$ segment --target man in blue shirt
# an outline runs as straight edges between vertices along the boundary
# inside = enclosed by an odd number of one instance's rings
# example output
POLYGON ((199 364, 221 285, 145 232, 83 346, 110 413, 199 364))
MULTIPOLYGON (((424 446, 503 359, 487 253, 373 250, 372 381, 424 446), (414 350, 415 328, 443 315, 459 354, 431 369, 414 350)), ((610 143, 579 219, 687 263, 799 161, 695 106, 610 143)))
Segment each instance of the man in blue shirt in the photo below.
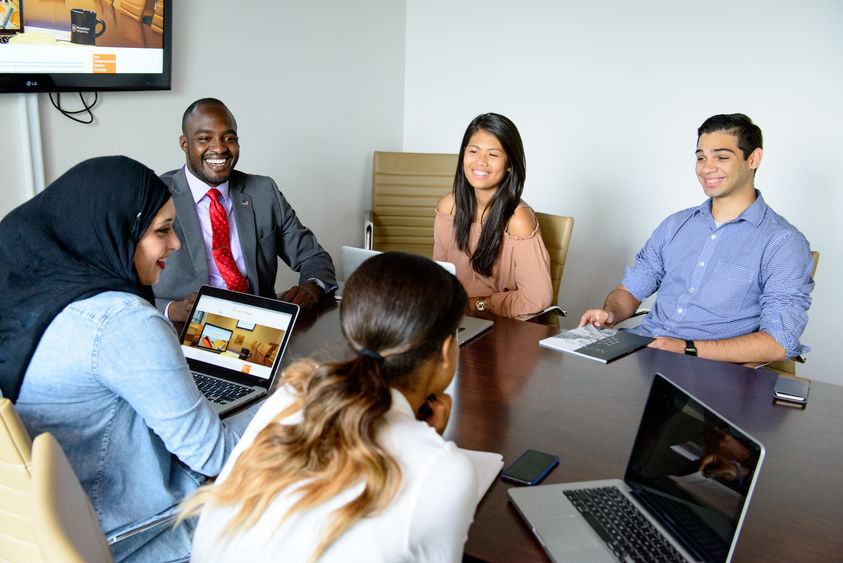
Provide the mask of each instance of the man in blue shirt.
POLYGON ((805 327, 811 299, 813 262, 808 242, 800 232, 767 206, 754 184, 754 176, 763 156, 761 130, 745 114, 713 115, 698 128, 696 174, 708 198, 703 204, 671 215, 658 226, 626 272, 621 284, 607 298, 602 309, 586 310, 579 323, 610 327, 632 316, 643 299, 658 291, 656 303, 634 332, 656 338, 650 347, 723 361, 745 363, 780 361, 808 351, 798 340, 805 327))

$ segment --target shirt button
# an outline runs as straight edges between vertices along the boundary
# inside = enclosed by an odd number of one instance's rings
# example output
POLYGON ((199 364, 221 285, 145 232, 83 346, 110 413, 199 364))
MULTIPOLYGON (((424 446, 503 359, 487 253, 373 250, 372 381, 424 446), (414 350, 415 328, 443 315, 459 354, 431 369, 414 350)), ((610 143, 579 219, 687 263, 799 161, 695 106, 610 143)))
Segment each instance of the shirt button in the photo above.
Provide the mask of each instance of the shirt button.
POLYGON ((712 240, 716 239, 716 235, 714 234, 712 234, 711 237, 712 240))
POLYGON ((678 313, 682 313, 683 311, 683 309, 681 308, 679 308, 677 309, 678 313))
POLYGON ((699 264, 699 266, 703 267, 705 264, 705 262, 704 261, 700 261, 699 264))
POLYGON ((671 332, 671 329, 669 328, 664 329, 667 331, 665 332, 671 332))

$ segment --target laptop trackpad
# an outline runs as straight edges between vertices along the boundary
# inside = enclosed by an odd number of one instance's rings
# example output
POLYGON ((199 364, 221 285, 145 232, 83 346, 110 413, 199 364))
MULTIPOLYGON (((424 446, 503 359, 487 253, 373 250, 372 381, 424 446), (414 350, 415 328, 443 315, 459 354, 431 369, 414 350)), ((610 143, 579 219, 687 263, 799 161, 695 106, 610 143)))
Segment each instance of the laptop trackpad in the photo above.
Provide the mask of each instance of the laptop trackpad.
MULTIPOLYGON (((569 515, 537 520, 535 532, 545 546, 547 551, 555 555, 560 554, 589 554, 587 560, 592 561, 614 561, 607 551, 604 545, 595 537, 595 533, 579 515, 569 515)), ((570 560, 582 560, 579 556, 570 560)))

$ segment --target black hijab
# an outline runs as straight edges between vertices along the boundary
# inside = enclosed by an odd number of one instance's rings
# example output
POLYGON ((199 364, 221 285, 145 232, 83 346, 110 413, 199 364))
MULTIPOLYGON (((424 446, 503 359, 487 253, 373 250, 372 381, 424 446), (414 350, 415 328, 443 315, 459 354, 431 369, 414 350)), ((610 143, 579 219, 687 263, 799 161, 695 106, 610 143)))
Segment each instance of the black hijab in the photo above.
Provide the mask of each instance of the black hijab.
POLYGON ((136 246, 157 213, 171 196, 167 186, 147 167, 127 157, 114 156, 90 159, 73 167, 39 194, 11 212, 0 223, 0 387, 5 397, 16 401, 29 362, 44 332, 55 316, 68 304, 107 291, 122 291, 138 295, 154 303, 152 288, 141 283, 133 263, 136 246))

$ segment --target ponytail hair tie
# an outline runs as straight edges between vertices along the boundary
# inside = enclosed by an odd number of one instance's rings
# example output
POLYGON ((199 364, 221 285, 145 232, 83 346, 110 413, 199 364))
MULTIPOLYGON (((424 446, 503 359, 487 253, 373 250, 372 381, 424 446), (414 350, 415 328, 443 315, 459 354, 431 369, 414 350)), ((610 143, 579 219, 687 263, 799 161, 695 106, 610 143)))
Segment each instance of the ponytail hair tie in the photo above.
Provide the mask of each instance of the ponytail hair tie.
POLYGON ((382 363, 385 359, 377 352, 367 348, 362 348, 357 350, 357 355, 367 356, 373 359, 379 363, 382 363))

